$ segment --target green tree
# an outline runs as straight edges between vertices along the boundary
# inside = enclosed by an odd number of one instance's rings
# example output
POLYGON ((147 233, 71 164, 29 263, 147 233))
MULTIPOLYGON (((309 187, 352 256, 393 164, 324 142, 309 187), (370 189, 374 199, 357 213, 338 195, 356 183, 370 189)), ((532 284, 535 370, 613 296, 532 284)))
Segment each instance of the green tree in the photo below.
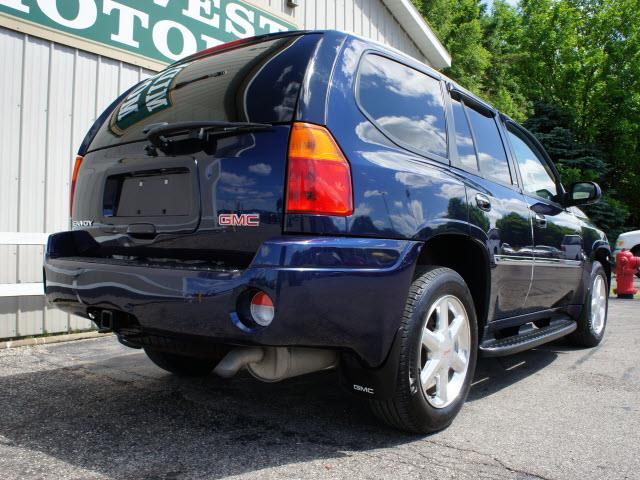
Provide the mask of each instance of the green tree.
MULTIPOLYGON (((603 153, 594 145, 585 144, 578 140, 574 132, 576 128, 573 117, 557 106, 537 102, 533 114, 524 124, 541 142, 551 157, 559 171, 564 185, 567 186, 574 182, 584 180, 595 181, 602 184, 606 179, 609 172, 609 166, 603 158, 603 153)), ((625 228, 626 221, 629 215, 628 207, 614 197, 617 192, 610 187, 598 204, 583 207, 592 220, 606 232, 610 240, 614 241, 625 228)))
POLYGON ((482 82, 483 86, 483 94, 496 108, 519 121, 524 121, 531 109, 531 102, 524 93, 517 74, 519 65, 526 60, 526 56, 520 47, 521 39, 521 19, 516 9, 502 0, 495 0, 491 11, 482 17, 482 22, 484 33, 483 45, 491 56, 490 64, 485 71, 485 76, 482 82))
POLYGON ((486 70, 490 64, 490 54, 483 44, 484 33, 482 22, 483 8, 479 0, 413 0, 417 7, 428 21, 455 60, 450 67, 443 72, 474 93, 481 93, 483 89, 483 80, 486 70))
POLYGON ((606 195, 600 204, 585 208, 597 224, 606 230, 612 241, 623 227, 627 218, 627 228, 640 226, 640 0, 520 0, 515 8, 500 0, 494 0, 489 10, 478 0, 414 0, 452 55, 452 66, 444 72, 465 87, 478 94, 515 119, 521 121, 528 119, 527 126, 539 137, 556 163, 566 184, 582 179, 599 181, 606 195))

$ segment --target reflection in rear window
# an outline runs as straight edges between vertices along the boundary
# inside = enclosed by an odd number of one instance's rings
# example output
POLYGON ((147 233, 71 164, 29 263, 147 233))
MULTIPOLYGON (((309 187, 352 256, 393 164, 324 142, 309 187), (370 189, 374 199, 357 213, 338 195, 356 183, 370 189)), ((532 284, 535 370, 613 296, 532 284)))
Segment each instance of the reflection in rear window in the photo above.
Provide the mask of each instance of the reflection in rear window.
POLYGON ((442 94, 439 81, 421 72, 384 57, 370 54, 366 56, 361 63, 359 74, 358 98, 364 110, 386 134, 399 143, 425 153, 437 154, 442 157, 446 157, 447 152, 444 107, 442 94))
POLYGON ((205 57, 171 67, 140 83, 115 109, 100 128, 90 147, 92 149, 143 139, 143 130, 147 125, 164 122, 199 121, 242 121, 272 123, 292 121, 296 102, 308 63, 318 39, 318 35, 282 37, 212 54, 205 57))

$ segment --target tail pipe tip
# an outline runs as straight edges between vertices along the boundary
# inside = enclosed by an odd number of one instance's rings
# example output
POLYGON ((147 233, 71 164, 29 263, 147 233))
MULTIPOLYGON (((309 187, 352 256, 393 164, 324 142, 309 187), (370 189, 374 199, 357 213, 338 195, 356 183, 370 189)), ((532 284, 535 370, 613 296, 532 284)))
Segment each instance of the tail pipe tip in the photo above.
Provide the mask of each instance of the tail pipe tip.
POLYGON ((219 376, 225 378, 230 378, 234 376, 244 367, 250 363, 256 363, 261 361, 264 356, 264 349, 257 347, 255 348, 249 348, 235 349, 229 352, 218 364, 214 369, 214 373, 219 376))

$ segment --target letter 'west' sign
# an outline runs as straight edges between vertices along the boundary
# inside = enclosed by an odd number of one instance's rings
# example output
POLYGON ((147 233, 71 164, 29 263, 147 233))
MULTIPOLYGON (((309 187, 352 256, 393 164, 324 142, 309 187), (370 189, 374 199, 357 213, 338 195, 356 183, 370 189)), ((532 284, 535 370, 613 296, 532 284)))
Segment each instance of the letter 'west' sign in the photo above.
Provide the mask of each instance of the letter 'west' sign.
POLYGON ((241 38, 273 32, 296 30, 297 26, 283 17, 243 0, 22 0, 0 0, 0 14, 91 42, 118 49, 162 63, 172 62, 198 51, 241 38))

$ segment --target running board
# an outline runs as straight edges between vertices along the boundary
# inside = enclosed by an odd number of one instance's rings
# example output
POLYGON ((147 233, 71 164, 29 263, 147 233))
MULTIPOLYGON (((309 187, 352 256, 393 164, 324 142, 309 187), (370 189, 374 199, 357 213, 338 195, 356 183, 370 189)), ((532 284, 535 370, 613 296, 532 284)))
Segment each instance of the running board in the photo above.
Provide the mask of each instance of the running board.
POLYGON ((562 337, 574 331, 577 327, 576 322, 566 317, 552 320, 548 326, 541 328, 530 328, 516 335, 499 339, 489 339, 482 342, 479 348, 481 355, 485 357, 494 357, 510 355, 524 351, 533 348, 562 337))

